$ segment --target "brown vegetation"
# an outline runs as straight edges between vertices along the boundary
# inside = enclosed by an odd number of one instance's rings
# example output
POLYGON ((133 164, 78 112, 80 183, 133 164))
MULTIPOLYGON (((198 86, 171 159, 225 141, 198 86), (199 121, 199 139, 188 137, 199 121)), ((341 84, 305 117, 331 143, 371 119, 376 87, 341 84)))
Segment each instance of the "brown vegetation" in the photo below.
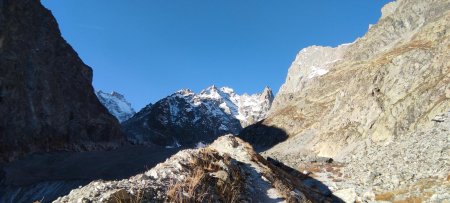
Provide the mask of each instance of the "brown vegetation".
POLYGON ((429 178, 420 180, 410 187, 378 194, 377 193, 374 200, 381 201, 389 201, 397 203, 416 203, 425 201, 429 199, 433 195, 432 190, 433 187, 446 185, 450 183, 438 179, 434 177, 429 178), (410 192, 414 190, 415 196, 408 196, 407 194, 412 193, 410 192))
POLYGON ((232 159, 228 156, 221 157, 217 152, 208 148, 206 148, 201 150, 197 156, 193 156, 187 168, 192 176, 188 177, 181 181, 172 183, 167 192, 168 201, 177 203, 186 202, 238 202, 242 192, 244 191, 244 176, 239 168, 232 164, 232 159), (225 171, 223 167, 225 165, 228 171, 225 171))
POLYGON ((119 190, 113 194, 111 200, 110 198, 109 203, 141 203, 143 198, 144 193, 142 190, 138 190, 137 194, 132 194, 128 193, 125 189, 120 189, 122 190, 119 190))

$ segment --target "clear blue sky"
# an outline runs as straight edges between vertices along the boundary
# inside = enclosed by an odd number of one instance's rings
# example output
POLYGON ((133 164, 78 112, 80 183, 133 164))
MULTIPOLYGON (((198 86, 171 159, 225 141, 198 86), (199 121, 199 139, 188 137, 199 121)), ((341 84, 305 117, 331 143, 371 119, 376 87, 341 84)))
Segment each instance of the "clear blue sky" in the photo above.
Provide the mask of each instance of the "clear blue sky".
POLYGON ((280 1, 268 0, 106 0, 42 0, 43 4, 54 13, 58 22, 64 38, 73 46, 85 63, 94 69, 94 87, 108 92, 114 90, 124 94, 137 111, 150 102, 154 102, 182 88, 188 88, 197 92, 213 84, 220 86, 230 86, 239 93, 253 93, 261 91, 265 86, 270 86, 276 93, 284 81, 288 68, 298 51, 310 45, 322 45, 333 46, 354 41, 358 37, 362 36, 367 31, 369 24, 375 24, 381 14, 380 8, 390 0, 286 0, 280 1))

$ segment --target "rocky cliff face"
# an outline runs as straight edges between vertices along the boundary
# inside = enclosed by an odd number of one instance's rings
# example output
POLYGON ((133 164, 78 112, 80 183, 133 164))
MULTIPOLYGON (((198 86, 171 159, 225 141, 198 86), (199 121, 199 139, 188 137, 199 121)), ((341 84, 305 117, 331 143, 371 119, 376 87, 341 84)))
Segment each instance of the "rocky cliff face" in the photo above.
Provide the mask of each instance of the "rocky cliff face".
POLYGON ((62 38, 55 20, 51 13, 41 5, 38 0, 2 0, 0 4, 0 115, 0 160, 5 161, 14 159, 18 156, 33 152, 57 150, 82 150, 100 147, 113 146, 124 139, 118 123, 98 101, 91 86, 92 76, 92 69, 84 64, 69 44, 62 38))
POLYGON ((123 123, 123 128, 132 140, 139 142, 149 142, 168 147, 191 146, 199 142, 210 143, 219 136, 229 133, 237 134, 243 127, 263 119, 270 108, 273 98, 272 92, 269 88, 265 88, 262 93, 251 95, 237 95, 231 88, 225 87, 219 88, 212 86, 196 94, 190 90, 181 90, 168 97, 165 98, 152 105, 147 106, 130 119, 123 123))
MULTIPOLYGON (((299 53, 289 69, 287 78, 276 97, 268 117, 263 122, 251 128, 258 129, 265 127, 281 129, 290 138, 265 152, 266 155, 276 157, 283 161, 302 160, 301 154, 314 154, 345 162, 355 161, 355 165, 361 164, 362 157, 359 146, 365 145, 371 153, 391 153, 377 150, 381 146, 389 144, 399 147, 405 139, 417 132, 431 130, 435 127, 431 121, 438 115, 448 111, 450 107, 450 17, 450 2, 442 0, 398 0, 385 6, 382 11, 382 16, 376 25, 371 26, 366 35, 351 43, 334 48, 326 47, 309 47, 299 53), (376 144, 367 146, 365 142, 376 144)), ((270 133, 250 129, 244 136, 252 138, 259 137, 271 138, 270 133)), ((422 146, 417 143, 409 145, 420 159, 427 159, 420 151, 422 146)), ((430 139, 432 134, 421 134, 422 139, 430 139)), ((448 151, 440 161, 448 162, 448 151)), ((446 147, 439 146, 440 151, 447 152, 446 147)), ((381 167, 390 167, 385 163, 377 163, 381 167)), ((419 168, 415 173, 428 173, 419 168)), ((412 162, 402 162, 408 166, 412 162)), ((405 172, 403 167, 398 171, 405 172)))
POLYGON ((322 194, 316 189, 309 189, 305 184, 306 175, 294 176, 269 162, 253 151, 250 145, 233 136, 223 136, 206 148, 185 150, 178 153, 169 159, 144 173, 119 181, 95 181, 84 187, 71 191, 69 195, 59 198, 53 202, 188 202, 337 202, 341 201, 330 193, 322 194))
POLYGON ((352 43, 333 48, 325 47, 309 47, 300 52, 290 68, 286 81, 275 98, 270 114, 263 124, 284 129, 288 135, 296 139, 304 139, 304 146, 324 156, 338 156, 349 143, 365 138, 370 138, 375 141, 386 141, 423 127, 437 114, 444 112, 450 108, 449 63, 449 33, 449 1, 435 1, 401 0, 388 4, 383 10, 383 15, 377 24, 371 27, 366 35, 352 43))
POLYGON ((107 108, 110 113, 116 117, 119 121, 120 122, 122 122, 130 118, 136 113, 129 102, 128 102, 122 94, 113 91, 112 93, 106 93, 100 90, 95 93, 96 94, 101 103, 107 108))

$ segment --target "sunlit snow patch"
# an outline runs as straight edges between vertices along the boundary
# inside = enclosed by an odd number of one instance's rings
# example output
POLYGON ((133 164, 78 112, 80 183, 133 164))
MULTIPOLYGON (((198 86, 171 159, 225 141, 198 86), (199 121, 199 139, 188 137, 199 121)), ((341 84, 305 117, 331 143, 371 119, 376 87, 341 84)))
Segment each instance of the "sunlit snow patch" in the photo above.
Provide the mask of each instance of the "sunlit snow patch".
POLYGON ((203 148, 207 146, 208 145, 204 143, 200 141, 200 142, 197 143, 195 147, 195 148, 199 149, 197 148, 203 148))
POLYGON ((308 76, 309 79, 319 76, 320 76, 324 75, 329 72, 329 71, 320 67, 318 67, 312 66, 311 68, 312 70, 310 74, 308 76))

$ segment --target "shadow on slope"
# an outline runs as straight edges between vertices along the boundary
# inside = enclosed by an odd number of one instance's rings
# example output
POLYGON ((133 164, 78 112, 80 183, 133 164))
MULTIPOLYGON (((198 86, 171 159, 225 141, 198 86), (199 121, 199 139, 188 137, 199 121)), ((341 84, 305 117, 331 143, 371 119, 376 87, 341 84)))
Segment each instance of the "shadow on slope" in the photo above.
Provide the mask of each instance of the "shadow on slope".
POLYGON ((292 183, 298 186, 297 187, 301 188, 301 191, 306 195, 308 199, 312 200, 315 202, 328 202, 339 203, 344 202, 343 200, 333 194, 331 190, 322 182, 310 176, 304 174, 295 169, 292 168, 274 159, 267 157, 267 161, 275 166, 280 169, 288 175, 286 176, 292 176, 296 178, 290 178, 291 181, 295 181, 292 183), (296 182, 297 178, 301 180, 300 182, 296 182))
MULTIPOLYGON (((276 167, 271 170, 280 170, 297 188, 301 188, 301 191, 306 195, 308 199, 313 200, 313 202, 330 202, 337 203, 344 202, 343 200, 333 194, 331 190, 322 182, 310 176, 304 174, 268 156, 267 161, 276 167)), ((282 129, 276 127, 264 125, 264 120, 244 128, 237 137, 239 137, 252 145, 256 152, 261 152, 267 150, 279 143, 288 139, 287 133, 282 129)))
POLYGON ((115 150, 107 151, 75 152, 58 152, 42 154, 34 154, 10 163, 3 166, 2 171, 3 175, 0 181, 0 202, 30 202, 44 198, 42 202, 50 202, 60 196, 66 195, 73 189, 98 179, 109 180, 117 180, 127 178, 143 172, 153 167, 167 158, 179 151, 182 148, 173 149, 169 149, 153 146, 126 146, 115 150))
POLYGON ((269 149, 275 145, 288 139, 288 135, 283 129, 272 126, 268 126, 264 124, 264 120, 262 120, 245 128, 239 133, 238 137, 251 144, 256 151, 259 152, 269 149))

